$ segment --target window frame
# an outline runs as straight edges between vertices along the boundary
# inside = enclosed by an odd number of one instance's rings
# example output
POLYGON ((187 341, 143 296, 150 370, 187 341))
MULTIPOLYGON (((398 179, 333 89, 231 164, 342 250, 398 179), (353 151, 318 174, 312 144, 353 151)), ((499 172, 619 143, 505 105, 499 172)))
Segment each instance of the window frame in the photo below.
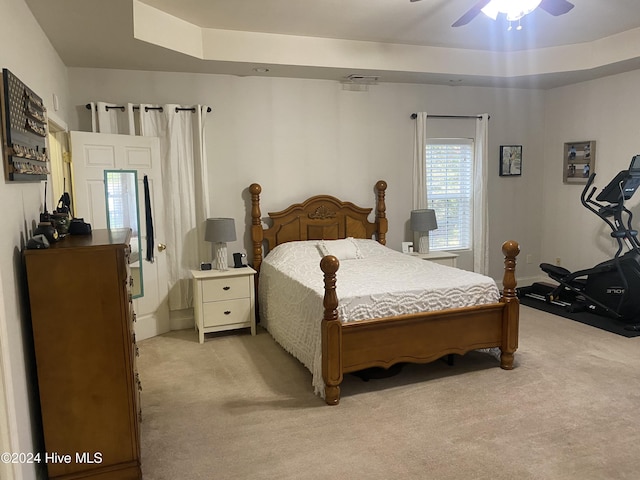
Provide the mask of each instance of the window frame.
MULTIPOLYGON (((457 138, 428 138, 426 143, 425 160, 425 168, 427 199, 427 208, 435 208, 438 221, 438 229, 431 232, 429 238, 430 250, 437 251, 454 251, 459 252, 472 251, 473 242, 474 185, 475 139, 466 137, 457 138), (462 163, 466 165, 463 183, 467 184, 466 191, 458 193, 450 194, 446 192, 440 194, 433 192, 437 189, 432 180, 433 174, 433 166, 429 166, 430 148, 434 145, 462 147, 465 151, 462 163), (451 222, 442 211, 442 207, 434 203, 440 200, 449 200, 456 197, 462 200, 465 205, 457 208, 467 208, 468 215, 458 214, 453 217, 455 221, 451 222), (449 231, 455 228, 462 223, 466 224, 466 232, 450 235, 449 231), (457 238, 457 242, 451 243, 451 237, 457 238), (465 217, 467 221, 461 222, 465 217), (444 234, 444 243, 442 239, 444 234)), ((460 167, 453 167, 459 173, 460 167)))

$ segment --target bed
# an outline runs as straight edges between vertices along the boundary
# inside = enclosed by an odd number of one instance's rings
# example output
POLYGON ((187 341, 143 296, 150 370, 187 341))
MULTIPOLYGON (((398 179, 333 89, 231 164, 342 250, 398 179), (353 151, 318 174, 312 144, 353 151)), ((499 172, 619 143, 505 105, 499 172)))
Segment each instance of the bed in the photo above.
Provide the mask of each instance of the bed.
POLYGON ((507 241, 501 246, 505 259, 502 294, 489 277, 421 260, 384 247, 388 228, 385 201, 386 182, 378 181, 375 186, 376 203, 374 222, 368 220, 373 208, 363 208, 328 195, 316 195, 278 212, 268 212, 268 225, 264 228, 260 205, 261 185, 254 183, 249 188, 251 199, 251 235, 254 267, 258 272, 258 308, 262 324, 282 347, 297 358, 312 372, 314 390, 331 406, 340 402, 340 386, 344 374, 374 367, 389 368, 399 363, 427 363, 452 354, 464 354, 472 350, 497 349, 501 368, 509 370, 514 367, 514 354, 518 346, 519 303, 516 295, 515 266, 519 248, 516 241, 507 241), (398 290, 398 275, 402 275, 402 291, 398 290), (357 280, 363 273, 368 280, 364 282, 357 280), (461 283, 454 283, 461 274, 461 283), (394 279, 388 286, 383 283, 394 279))

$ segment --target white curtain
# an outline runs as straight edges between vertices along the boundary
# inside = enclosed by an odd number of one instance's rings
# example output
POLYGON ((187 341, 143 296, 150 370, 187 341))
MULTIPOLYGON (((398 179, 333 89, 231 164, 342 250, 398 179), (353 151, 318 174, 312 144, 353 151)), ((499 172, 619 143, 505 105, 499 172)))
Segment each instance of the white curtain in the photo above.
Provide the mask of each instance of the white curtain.
POLYGON ((204 241, 204 227, 208 216, 209 200, 204 134, 204 128, 207 110, 206 106, 185 107, 173 104, 162 105, 161 111, 157 105, 144 105, 140 106, 140 135, 160 137, 160 142, 166 239, 171 248, 167 249, 167 263, 169 279, 169 310, 178 310, 192 307, 193 297, 189 271, 197 266, 201 258, 209 258, 208 246, 204 241))
POLYGON ((130 103, 124 104, 117 104, 109 102, 90 102, 91 113, 92 131, 97 133, 122 134, 135 135, 136 133, 134 110, 134 105, 130 103))
POLYGON ((482 114, 476 121, 474 152, 474 172, 473 235, 474 271, 483 274, 488 274, 488 259, 489 255, 488 246, 488 217, 487 184, 488 134, 488 126, 489 114, 482 114))
POLYGON ((419 112, 416 114, 415 125, 414 143, 413 178, 413 198, 412 209, 423 209, 427 208, 428 203, 426 183, 426 156, 427 134, 426 130, 427 116, 427 112, 419 112))

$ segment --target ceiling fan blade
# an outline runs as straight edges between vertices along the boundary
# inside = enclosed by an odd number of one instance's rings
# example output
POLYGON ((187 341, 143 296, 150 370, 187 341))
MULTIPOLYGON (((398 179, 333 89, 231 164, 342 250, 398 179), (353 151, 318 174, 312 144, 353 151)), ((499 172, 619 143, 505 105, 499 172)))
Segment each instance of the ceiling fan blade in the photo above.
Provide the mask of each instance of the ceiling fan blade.
POLYGON ((452 24, 452 27, 457 27, 462 26, 467 24, 477 16, 481 11, 491 0, 480 0, 480 1, 459 18, 456 22, 452 24))
POLYGON ((574 5, 566 0, 542 0, 539 7, 547 12, 552 15, 557 16, 565 14, 569 12, 574 6, 574 5))

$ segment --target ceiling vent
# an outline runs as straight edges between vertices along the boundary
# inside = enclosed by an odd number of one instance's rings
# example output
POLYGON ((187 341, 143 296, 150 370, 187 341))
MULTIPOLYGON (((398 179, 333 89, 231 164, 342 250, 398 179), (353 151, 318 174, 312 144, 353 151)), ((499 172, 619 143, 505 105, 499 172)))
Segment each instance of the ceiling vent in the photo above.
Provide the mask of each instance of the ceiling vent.
POLYGON ((345 77, 341 82, 343 90, 358 91, 368 91, 368 85, 377 85, 379 77, 378 76, 366 75, 352 74, 345 77))
POLYGON ((367 85, 377 85, 379 78, 378 76, 366 75, 351 74, 346 77, 346 81, 348 82, 367 85))

